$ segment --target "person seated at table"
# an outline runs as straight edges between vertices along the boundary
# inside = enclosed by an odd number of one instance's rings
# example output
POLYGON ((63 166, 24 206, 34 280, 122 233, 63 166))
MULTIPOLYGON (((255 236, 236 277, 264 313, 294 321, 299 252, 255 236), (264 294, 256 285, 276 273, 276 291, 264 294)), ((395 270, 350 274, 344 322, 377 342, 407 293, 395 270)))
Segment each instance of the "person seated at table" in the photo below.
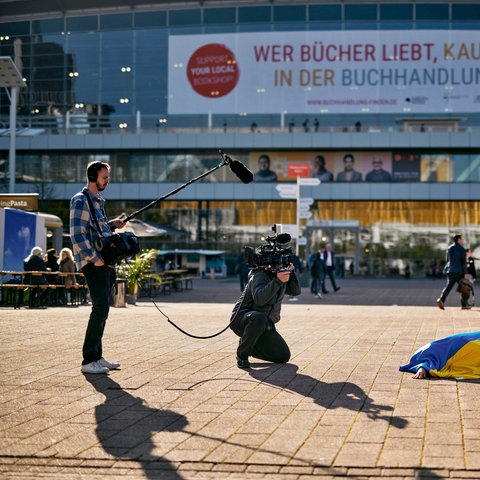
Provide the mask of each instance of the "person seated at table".
MULTIPOLYGON (((75 266, 73 258, 73 252, 68 248, 63 248, 60 253, 59 271, 68 275, 62 277, 65 288, 71 295, 70 291, 72 287, 76 285, 75 266)), ((68 298, 66 294, 64 298, 64 303, 68 303, 68 298)), ((72 304, 73 303, 72 298, 70 298, 72 304)))
MULTIPOLYGON (((50 248, 47 252, 45 258, 45 264, 47 271, 54 272, 59 272, 59 259, 56 251, 54 248, 50 248)), ((59 283, 58 279, 58 275, 52 274, 48 276, 48 283, 53 284, 57 284, 59 283)))
MULTIPOLYGON (((41 247, 37 246, 33 247, 29 256, 24 261, 24 272, 46 272, 47 271, 41 247)), ((30 296, 30 308, 36 304, 39 304, 39 300, 38 294, 40 285, 49 285, 43 274, 34 275, 36 274, 25 273, 24 284, 33 285, 36 287, 31 289, 30 296)))
POLYGON ((428 376, 446 378, 454 378, 459 380, 476 379, 480 379, 480 332, 455 334, 429 343, 423 346, 416 351, 411 358, 409 363, 399 367, 400 371, 414 373, 413 378, 418 379, 428 378, 428 376))

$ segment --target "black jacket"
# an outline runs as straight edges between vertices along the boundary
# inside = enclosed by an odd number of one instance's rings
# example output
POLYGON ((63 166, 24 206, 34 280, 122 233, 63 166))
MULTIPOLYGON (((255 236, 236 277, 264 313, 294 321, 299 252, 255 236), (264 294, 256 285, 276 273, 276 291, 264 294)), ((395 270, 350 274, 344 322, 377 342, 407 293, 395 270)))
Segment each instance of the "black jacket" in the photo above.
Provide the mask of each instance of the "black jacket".
POLYGON ((277 278, 275 273, 260 269, 256 270, 252 270, 249 276, 249 281, 241 296, 234 307, 231 318, 231 322, 236 318, 241 318, 243 315, 252 310, 266 313, 268 317, 273 323, 277 323, 280 319, 281 304, 285 294, 292 296, 298 296, 301 292, 300 286, 297 278, 294 272, 291 272, 288 282, 284 283, 277 278))
POLYGON ((446 274, 455 273, 463 275, 467 274, 466 257, 466 252, 464 247, 457 242, 449 246, 447 252, 447 257, 446 255, 447 262, 444 268, 443 272, 446 274))

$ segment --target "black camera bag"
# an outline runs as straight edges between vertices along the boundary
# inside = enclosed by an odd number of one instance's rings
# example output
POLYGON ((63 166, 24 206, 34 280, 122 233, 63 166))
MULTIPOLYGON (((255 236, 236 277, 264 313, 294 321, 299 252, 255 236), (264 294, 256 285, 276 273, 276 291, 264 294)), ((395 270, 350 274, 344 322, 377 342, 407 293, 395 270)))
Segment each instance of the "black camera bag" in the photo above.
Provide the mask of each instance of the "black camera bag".
POLYGON ((99 252, 106 265, 114 265, 119 263, 125 259, 133 256, 140 252, 140 248, 138 239, 133 233, 129 232, 114 233, 110 236, 106 237, 102 235, 98 221, 91 199, 85 191, 82 191, 87 200, 91 214, 95 222, 97 232, 99 237, 95 243, 95 247, 99 252))

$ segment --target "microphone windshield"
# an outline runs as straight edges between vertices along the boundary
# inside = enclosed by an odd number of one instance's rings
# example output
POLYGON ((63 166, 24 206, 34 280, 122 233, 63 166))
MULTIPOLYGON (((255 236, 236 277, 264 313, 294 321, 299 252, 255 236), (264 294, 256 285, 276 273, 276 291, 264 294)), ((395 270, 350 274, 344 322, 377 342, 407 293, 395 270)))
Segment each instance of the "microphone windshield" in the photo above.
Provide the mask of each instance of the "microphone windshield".
POLYGON ((253 173, 244 165, 240 162, 236 160, 231 160, 229 164, 231 170, 243 183, 247 184, 252 182, 253 180, 253 173))
POLYGON ((276 242, 280 244, 282 244, 289 243, 291 240, 291 235, 287 233, 281 233, 276 236, 276 242))

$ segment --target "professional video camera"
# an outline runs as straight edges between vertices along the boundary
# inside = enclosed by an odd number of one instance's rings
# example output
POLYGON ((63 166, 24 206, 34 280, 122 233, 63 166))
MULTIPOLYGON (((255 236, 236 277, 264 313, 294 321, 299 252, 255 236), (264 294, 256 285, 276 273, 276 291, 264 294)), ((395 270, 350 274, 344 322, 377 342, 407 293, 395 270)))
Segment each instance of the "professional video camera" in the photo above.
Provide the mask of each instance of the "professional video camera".
POLYGON ((291 241, 291 236, 287 233, 277 233, 277 225, 273 225, 272 229, 275 235, 266 237, 266 244, 254 248, 246 246, 245 249, 245 262, 249 268, 255 269, 262 268, 274 272, 276 272, 289 269, 290 261, 290 257, 293 253, 292 247, 284 247, 283 245, 291 241))

